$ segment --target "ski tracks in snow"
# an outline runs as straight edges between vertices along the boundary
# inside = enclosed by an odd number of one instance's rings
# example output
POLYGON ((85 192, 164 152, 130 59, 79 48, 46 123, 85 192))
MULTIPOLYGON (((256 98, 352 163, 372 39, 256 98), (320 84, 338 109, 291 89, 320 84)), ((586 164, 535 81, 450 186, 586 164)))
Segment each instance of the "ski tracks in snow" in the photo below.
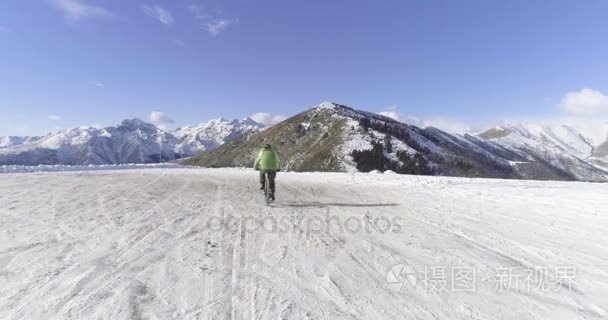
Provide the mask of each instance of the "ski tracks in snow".
POLYGON ((607 305, 601 300, 608 292, 608 277, 599 257, 608 255, 605 217, 597 214, 597 208, 608 207, 605 185, 358 174, 279 174, 277 181, 277 202, 267 207, 257 184, 257 176, 253 171, 221 169, 160 169, 146 170, 3 175, 0 185, 0 279, 5 285, 0 288, 0 318, 5 319, 345 319, 525 319, 556 318, 599 319, 606 316, 607 305), (388 270, 403 262, 420 272, 429 266, 467 266, 476 268, 482 278, 475 293, 427 292, 420 285, 407 292, 394 292, 385 280, 388 270), (580 276, 573 290, 551 293, 493 292, 492 269, 499 266, 524 268, 569 264, 578 267, 580 276), (378 227, 380 218, 401 223, 398 231, 328 229, 315 227, 329 215, 334 227, 356 222, 378 227), (281 220, 285 229, 268 230, 258 224, 281 220))

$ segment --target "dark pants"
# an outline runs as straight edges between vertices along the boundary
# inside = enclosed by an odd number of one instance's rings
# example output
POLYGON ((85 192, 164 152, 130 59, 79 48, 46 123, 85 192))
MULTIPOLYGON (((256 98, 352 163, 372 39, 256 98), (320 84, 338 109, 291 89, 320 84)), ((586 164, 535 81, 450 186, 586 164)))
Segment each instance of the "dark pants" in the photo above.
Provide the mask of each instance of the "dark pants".
POLYGON ((274 194, 275 190, 275 180, 277 172, 276 170, 260 170, 260 182, 263 188, 264 186, 265 188, 265 173, 268 173, 269 182, 269 186, 272 194, 274 194))

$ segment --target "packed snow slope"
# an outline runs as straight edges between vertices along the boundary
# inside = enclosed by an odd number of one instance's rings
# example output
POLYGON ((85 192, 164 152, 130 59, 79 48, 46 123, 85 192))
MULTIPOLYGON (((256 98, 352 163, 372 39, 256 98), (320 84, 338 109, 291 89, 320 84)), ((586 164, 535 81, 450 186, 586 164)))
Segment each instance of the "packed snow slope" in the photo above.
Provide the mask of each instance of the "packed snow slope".
POLYGON ((243 169, 140 169, 116 171, 0 174, 0 319, 407 319, 605 319, 608 314, 608 216, 608 184, 477 179, 353 173, 280 173, 277 182, 277 202, 267 207, 258 188, 256 172, 243 169), (532 270, 544 277, 525 283, 532 270), (470 280, 463 279, 463 270, 468 270, 470 280))

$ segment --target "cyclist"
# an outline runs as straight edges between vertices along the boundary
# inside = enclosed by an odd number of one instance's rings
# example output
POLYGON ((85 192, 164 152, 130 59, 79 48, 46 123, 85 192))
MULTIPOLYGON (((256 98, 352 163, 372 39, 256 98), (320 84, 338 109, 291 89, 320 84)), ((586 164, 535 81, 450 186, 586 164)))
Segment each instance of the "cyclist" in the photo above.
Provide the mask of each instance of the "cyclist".
POLYGON ((260 151, 254 163, 254 169, 260 171, 260 176, 261 190, 265 190, 265 174, 268 173, 269 184, 270 192, 270 196, 271 200, 275 201, 275 180, 277 171, 280 169, 280 165, 279 158, 277 154, 270 144, 266 144, 260 151))

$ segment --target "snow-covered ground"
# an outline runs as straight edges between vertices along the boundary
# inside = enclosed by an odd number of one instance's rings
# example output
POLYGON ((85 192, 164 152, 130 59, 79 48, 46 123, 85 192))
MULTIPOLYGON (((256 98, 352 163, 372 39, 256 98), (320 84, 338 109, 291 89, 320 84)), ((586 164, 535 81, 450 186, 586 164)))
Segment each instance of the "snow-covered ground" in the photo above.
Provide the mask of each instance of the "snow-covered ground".
POLYGON ((42 165, 34 166, 12 165, 0 165, 0 173, 16 173, 39 172, 52 172, 75 171, 87 171, 110 170, 117 170, 155 168, 175 168, 186 167, 173 163, 159 163, 139 164, 135 164, 118 164, 96 165, 42 165))
POLYGON ((278 177, 277 203, 266 207, 254 171, 241 169, 202 169, 180 168, 76 172, 18 173, 0 174, 0 319, 420 319, 602 319, 608 317, 608 196, 608 184, 548 182, 407 176, 392 174, 307 173, 281 173, 278 177))

